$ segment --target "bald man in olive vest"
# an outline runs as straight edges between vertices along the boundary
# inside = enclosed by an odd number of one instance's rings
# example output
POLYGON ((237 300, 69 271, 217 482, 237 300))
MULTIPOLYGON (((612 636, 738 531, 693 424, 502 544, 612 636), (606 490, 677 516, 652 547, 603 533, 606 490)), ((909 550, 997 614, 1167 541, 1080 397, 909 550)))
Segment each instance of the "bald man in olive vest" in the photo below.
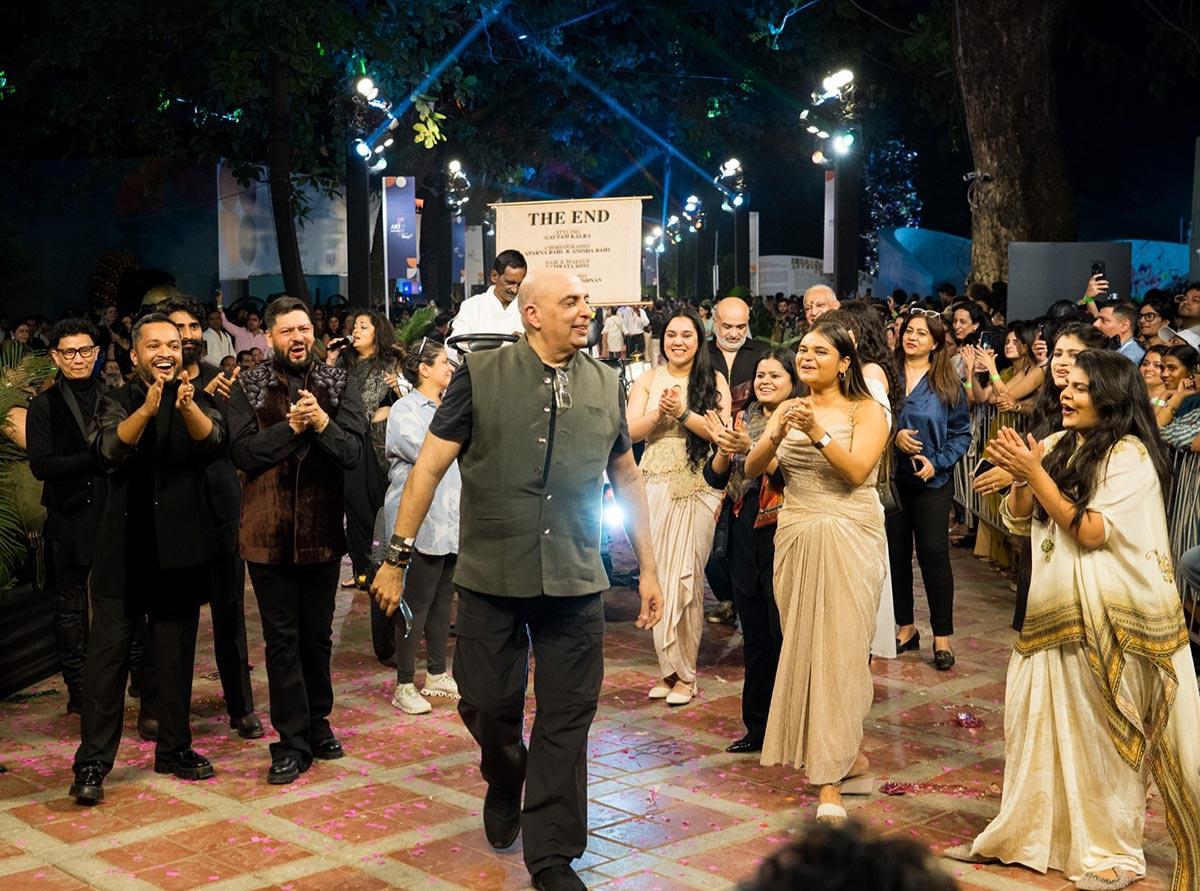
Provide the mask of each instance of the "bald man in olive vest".
POLYGON ((585 352, 591 313, 586 290, 578 277, 558 270, 538 270, 523 280, 518 297, 525 336, 510 346, 469 355, 450 383, 404 491, 392 538, 371 590, 389 616, 397 608, 415 539, 441 477, 457 458, 462 476, 460 551, 454 580, 459 593, 454 671, 461 695, 459 714, 481 748, 481 771, 488 785, 483 812, 485 834, 495 849, 510 847, 524 831, 523 856, 537 888, 546 891, 580 891, 585 887, 569 864, 586 848, 586 744, 603 677, 603 592, 609 585, 600 555, 604 472, 624 505, 628 531, 641 568, 639 628, 652 628, 661 618, 662 602, 650 539, 645 493, 625 421, 624 395, 614 372, 585 352), (539 670, 536 677, 537 712, 527 751, 522 738, 530 640, 539 670))

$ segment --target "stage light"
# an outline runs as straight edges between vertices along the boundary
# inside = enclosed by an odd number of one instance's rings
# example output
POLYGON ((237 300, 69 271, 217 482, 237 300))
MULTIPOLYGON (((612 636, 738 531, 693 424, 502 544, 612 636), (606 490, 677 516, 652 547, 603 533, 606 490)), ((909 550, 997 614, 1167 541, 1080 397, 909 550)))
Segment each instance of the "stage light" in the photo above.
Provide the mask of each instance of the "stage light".
POLYGON ((356 92, 368 101, 372 101, 376 99, 379 93, 378 88, 374 85, 373 81, 370 77, 364 76, 358 79, 355 84, 356 92))
POLYGON ((801 121, 809 119, 808 118, 811 110, 806 108, 801 112, 800 117, 801 121))
POLYGON ((384 170, 387 165, 386 158, 381 157, 369 167, 370 172, 374 173, 378 173, 384 170))
POLYGON ((448 162, 443 193, 446 206, 454 212, 456 216, 460 216, 462 208, 469 200, 469 191, 471 184, 469 179, 463 170, 461 162, 456 159, 448 162))
POLYGON ((842 69, 827 76, 823 81, 823 86, 826 92, 835 92, 843 90, 853 82, 854 76, 853 72, 848 69, 842 69))
POLYGON ((809 134, 817 135, 821 130, 816 126, 809 124, 806 129, 809 134))
POLYGON ((355 151, 360 157, 365 159, 370 157, 371 151, 370 147, 361 139, 357 139, 355 142, 355 151))
POLYGON ((819 148, 811 156, 812 163, 819 165, 823 165, 827 162, 827 158, 819 148))
POLYGON ((661 238, 663 234, 663 229, 661 226, 657 226, 652 229, 652 234, 654 238, 661 238))
POLYGON ((617 529, 623 528, 624 520, 623 510, 615 500, 611 500, 604 506, 604 518, 607 525, 611 528, 617 529))
POLYGON ((653 248, 655 241, 655 237, 652 235, 647 235, 644 240, 645 245, 649 248, 653 248))
POLYGON ((818 138, 823 139, 829 139, 830 135, 826 130, 821 130, 816 134, 818 138))
POLYGON ((456 160, 451 160, 448 165, 448 168, 451 174, 456 174, 461 172, 462 166, 460 161, 456 160))
POLYGON ((832 147, 835 152, 840 155, 846 155, 851 149, 855 140, 853 133, 849 132, 844 132, 836 134, 832 141, 832 147))
POLYGON ((665 252, 665 244, 660 241, 655 248, 656 253, 661 254, 665 252))
POLYGON ((385 148, 389 147, 394 144, 394 140, 390 133, 386 137, 381 145, 385 148))
POLYGON ((746 197, 740 193, 734 195, 732 200, 732 204, 734 208, 742 206, 746 197))
POLYGON ((741 164, 739 160, 735 158, 729 158, 721 167, 720 171, 723 178, 730 178, 736 176, 741 170, 741 164))
POLYGON ((685 206, 685 214, 694 212, 700 205, 700 199, 695 195, 691 195, 686 199, 685 206))

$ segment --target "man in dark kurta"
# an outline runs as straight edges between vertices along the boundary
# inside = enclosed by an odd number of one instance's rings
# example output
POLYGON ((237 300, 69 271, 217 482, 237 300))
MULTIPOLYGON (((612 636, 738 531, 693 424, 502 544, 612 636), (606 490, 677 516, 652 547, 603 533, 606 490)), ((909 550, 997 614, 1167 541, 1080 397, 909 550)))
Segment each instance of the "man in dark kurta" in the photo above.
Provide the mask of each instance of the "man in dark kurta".
POLYGON ((578 891, 584 887, 569 863, 586 849, 586 743, 602 683, 604 614, 601 593, 609 584, 600 557, 603 479, 606 471, 630 518, 629 531, 641 568, 641 608, 637 626, 648 629, 660 619, 662 609, 641 476, 632 456, 622 393, 613 371, 580 350, 586 343, 591 312, 581 280, 565 272, 541 270, 526 277, 518 296, 526 336, 510 346, 470 355, 449 386, 403 494, 393 536, 371 590, 390 615, 401 600, 404 569, 439 480, 454 460, 459 460, 463 483, 459 557, 454 580, 459 593, 454 671, 461 695, 459 714, 481 748, 481 771, 488 785, 483 812, 485 834, 497 850, 511 846, 522 831, 524 858, 536 889, 578 891), (535 689, 537 712, 527 750, 522 733, 530 641, 538 667, 535 689))
POLYGON ((343 478, 361 458, 367 423, 361 396, 345 370, 315 361, 313 353, 314 334, 309 308, 299 299, 280 297, 266 308, 266 326, 273 353, 269 360, 241 375, 231 391, 228 417, 233 463, 244 475, 239 546, 254 587, 263 626, 272 723, 281 739, 271 744, 272 761, 267 777, 269 784, 289 784, 311 765, 312 759, 332 760, 345 754, 328 721, 334 704, 331 678, 332 622, 341 557, 347 552, 343 521, 343 478))
POLYGON ((85 671, 81 743, 74 760, 75 782, 69 791, 79 804, 93 804, 103 799, 102 781, 113 765, 121 734, 129 644, 138 614, 148 614, 148 658, 153 659, 157 681, 158 728, 154 771, 193 781, 213 776, 212 764, 192 750, 189 720, 199 608, 210 594, 208 567, 215 555, 215 539, 203 496, 205 468, 220 453, 225 436, 221 416, 209 396, 194 386, 181 371, 182 353, 178 331, 166 316, 153 313, 138 320, 133 329, 131 354, 138 378, 102 400, 99 410, 99 455, 102 466, 110 472, 108 494, 90 579, 93 616, 85 671))

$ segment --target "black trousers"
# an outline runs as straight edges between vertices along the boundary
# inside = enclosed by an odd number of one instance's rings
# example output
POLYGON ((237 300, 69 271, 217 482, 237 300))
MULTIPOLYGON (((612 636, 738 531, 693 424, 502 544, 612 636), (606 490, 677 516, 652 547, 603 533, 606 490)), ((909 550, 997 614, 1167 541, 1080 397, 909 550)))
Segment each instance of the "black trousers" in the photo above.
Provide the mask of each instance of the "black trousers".
POLYGON ((745 670, 742 699, 742 718, 749 737, 760 742, 764 737, 783 639, 780 617, 771 582, 773 571, 773 527, 755 531, 748 523, 734 519, 731 525, 729 543, 729 562, 731 569, 732 592, 743 636, 743 658, 745 670))
MULTIPOLYGON (((112 769, 122 733, 125 697, 125 682, 129 669, 130 644, 143 616, 137 597, 91 596, 92 620, 84 679, 84 694, 80 745, 75 756, 75 765, 96 761, 112 769)), ((149 614, 144 662, 153 664, 153 672, 143 671, 142 694, 152 705, 159 722, 156 755, 171 755, 191 747, 190 706, 196 636, 199 617, 199 602, 190 601, 156 605, 149 614)), ((170 591, 170 581, 164 581, 161 588, 170 591)))
POLYGON ((259 607, 265 642, 271 722, 281 739, 270 746, 273 759, 290 755, 306 768, 312 761, 312 745, 334 736, 328 721, 333 703, 330 663, 332 647, 332 619, 339 576, 339 560, 315 564, 287 565, 247 564, 259 607))
POLYGON ((215 658, 228 714, 231 719, 240 719, 254 710, 254 704, 250 678, 244 604, 245 562, 235 553, 223 553, 216 558, 213 565, 214 585, 210 606, 212 618, 215 658))
MULTIPOLYGON (((370 574, 375 522, 378 512, 382 508, 387 488, 386 474, 380 468, 368 433, 363 442, 363 458, 359 465, 346 472, 344 480, 344 499, 347 547, 355 578, 370 574)), ((393 623, 378 606, 373 598, 368 597, 370 611, 373 652, 380 661, 393 657, 395 651, 393 623)))
POLYGON ((932 630, 935 636, 953 635, 953 577, 950 563, 948 523, 953 493, 953 480, 948 481, 942 486, 933 488, 897 480, 901 510, 892 512, 886 519, 895 620, 898 626, 914 624, 914 605, 912 559, 914 538, 917 557, 928 600, 932 630))
POLYGON ((87 587, 88 567, 58 561, 55 568, 54 626, 55 644, 64 681, 70 693, 77 695, 82 693, 86 658, 88 631, 88 600, 87 587))
POLYGON ((1032 570, 1032 550, 1030 539, 1022 537, 1017 539, 1015 548, 1016 566, 1016 580, 1017 588, 1014 606, 1014 615, 1012 625, 1014 631, 1021 631, 1025 620, 1032 570))
POLYGON ((422 633, 426 642, 427 674, 443 674, 446 670, 446 655, 454 590, 452 579, 458 555, 430 556, 415 552, 405 577, 403 597, 413 615, 413 628, 406 639, 403 618, 397 613, 393 614, 396 645, 397 682, 402 684, 413 683, 416 655, 422 633))
POLYGON ((603 604, 600 593, 578 597, 500 598, 459 589, 455 674, 461 695, 459 713, 481 750, 481 773, 491 788, 504 797, 517 797, 525 787, 522 823, 524 859, 531 873, 581 857, 587 843, 587 736, 596 711, 603 675, 603 604), (535 681, 536 713, 527 750, 522 737, 530 641, 539 670, 535 681))

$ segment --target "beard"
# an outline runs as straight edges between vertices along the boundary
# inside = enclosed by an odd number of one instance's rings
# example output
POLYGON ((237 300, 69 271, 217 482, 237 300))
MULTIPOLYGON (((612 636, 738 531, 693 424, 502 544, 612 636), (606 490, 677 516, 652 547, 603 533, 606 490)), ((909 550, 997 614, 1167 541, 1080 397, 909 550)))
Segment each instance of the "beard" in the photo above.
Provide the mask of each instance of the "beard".
POLYGON ((721 349, 731 352, 737 352, 747 342, 749 334, 743 334, 736 337, 726 338, 718 338, 718 344, 721 349))
POLYGON ((203 345, 203 341, 193 340, 182 340, 182 363, 184 367, 188 367, 194 364, 199 364, 201 360, 203 345))
POLYGON ((277 352, 273 353, 273 359, 277 366, 286 371, 299 374, 307 372, 313 364, 313 351, 310 349, 306 351, 304 360, 293 360, 290 356, 290 352, 279 353, 277 352))

